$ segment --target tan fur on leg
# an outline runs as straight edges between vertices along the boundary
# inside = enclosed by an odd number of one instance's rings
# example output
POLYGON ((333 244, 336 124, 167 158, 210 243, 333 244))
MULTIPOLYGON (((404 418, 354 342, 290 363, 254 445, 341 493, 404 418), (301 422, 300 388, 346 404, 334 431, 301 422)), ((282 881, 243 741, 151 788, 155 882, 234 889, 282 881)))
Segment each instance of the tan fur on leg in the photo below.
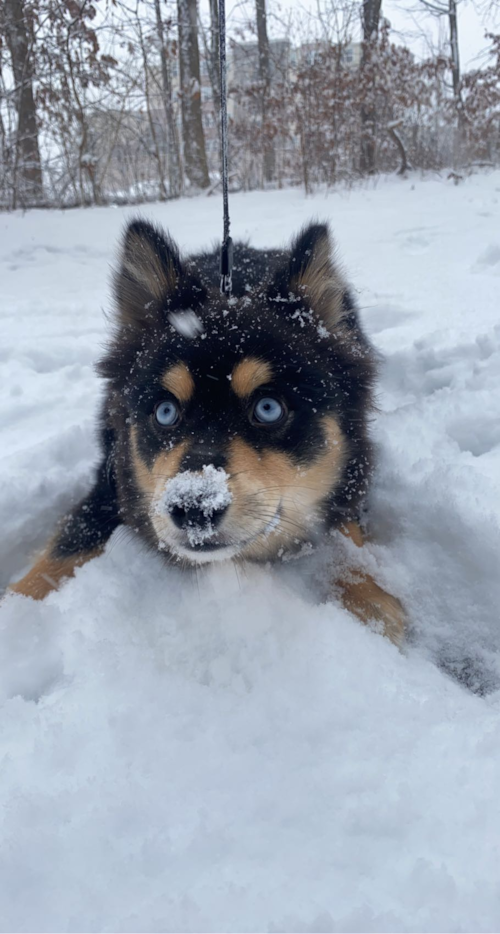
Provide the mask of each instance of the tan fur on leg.
MULTIPOLYGON (((357 571, 340 581, 335 583, 341 593, 344 606, 364 623, 374 620, 382 622, 384 627, 384 633, 395 645, 400 646, 404 638, 405 624, 405 615, 400 602, 381 588, 370 575, 357 571)), ((357 547, 362 547, 364 539, 360 527, 355 523, 349 523, 340 529, 344 535, 352 540, 357 547)))
POLYGON ((82 555, 80 554, 61 559, 51 556, 49 551, 43 554, 31 570, 19 581, 9 586, 8 591, 30 597, 36 600, 44 599, 50 592, 57 589, 63 580, 73 576, 76 568, 81 566, 101 552, 96 551, 82 555))

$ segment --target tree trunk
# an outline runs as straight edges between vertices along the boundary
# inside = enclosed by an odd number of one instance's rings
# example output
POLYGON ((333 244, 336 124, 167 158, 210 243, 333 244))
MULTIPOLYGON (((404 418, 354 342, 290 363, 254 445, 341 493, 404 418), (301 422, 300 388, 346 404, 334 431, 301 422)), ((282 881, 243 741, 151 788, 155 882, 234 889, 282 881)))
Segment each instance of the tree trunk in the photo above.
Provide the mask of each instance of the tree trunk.
POLYGON ((157 164, 159 188, 159 198, 163 201, 167 200, 167 193, 164 180, 164 162, 158 141, 154 120, 151 108, 151 100, 149 74, 148 56, 139 15, 136 12, 137 20, 137 24, 143 60, 146 112, 150 131, 153 150, 153 156, 157 164))
MULTIPOLYGON (((372 174, 376 171, 375 144, 374 134, 376 117, 374 97, 370 100, 363 100, 361 108, 361 153, 360 166, 363 174, 372 174)), ((378 34, 381 6, 381 0, 363 0, 363 45, 361 65, 361 72, 366 71, 369 65, 373 65, 371 53, 378 34)), ((373 76, 372 71, 372 86, 369 91, 374 95, 373 76)))
POLYGON ((14 182, 13 207, 16 207, 17 193, 21 195, 22 201, 27 204, 39 201, 42 195, 42 174, 33 86, 33 71, 30 45, 23 0, 4 0, 7 41, 10 54, 15 85, 15 105, 18 119, 16 143, 16 178, 14 182))
POLYGON ((205 57, 207 65, 212 94, 213 106, 215 123, 217 131, 217 136, 220 141, 220 110, 221 106, 220 87, 219 39, 219 17, 218 0, 209 0, 210 12, 210 26, 207 32, 200 21, 199 24, 205 57))
POLYGON ((456 0, 449 0, 449 11, 450 45, 452 68, 452 80, 454 97, 457 102, 460 101, 460 68, 458 38, 458 28, 457 15, 456 0))
POLYGON ((165 43, 164 26, 161 13, 160 0, 155 0, 155 8, 157 32, 160 46, 161 66, 163 98, 167 128, 168 169, 170 193, 171 197, 178 197, 182 189, 182 183, 179 144, 172 99, 172 89, 170 77, 168 57, 168 50, 165 43))
POLYGON ((397 174, 404 177, 410 168, 408 160, 405 146, 397 130, 402 121, 397 121, 389 124, 387 128, 389 135, 397 147, 401 160, 401 164, 397 174))
POLYGON ((275 169, 275 155, 273 143, 268 135, 266 126, 267 114, 267 107, 271 81, 271 75, 269 45, 267 30, 266 0, 256 0, 256 18, 258 46, 259 77, 261 88, 261 121, 263 140, 263 172, 265 182, 272 182, 275 169))
POLYGON ((201 85, 197 25, 197 0, 177 0, 179 41, 179 55, 181 86, 183 142, 185 171, 188 179, 193 186, 203 189, 209 187, 209 181, 201 107, 201 85))
POLYGON ((459 54, 458 33, 457 5, 456 0, 449 0, 448 10, 448 14, 450 34, 450 44, 452 79, 452 85, 457 117, 458 141, 458 148, 461 149, 464 135, 464 118, 463 105, 461 93, 461 79, 459 54))
POLYGON ((218 115, 220 112, 220 76, 219 53, 219 19, 218 0, 209 0, 210 8, 210 54, 211 76, 211 81, 213 89, 214 105, 218 115))

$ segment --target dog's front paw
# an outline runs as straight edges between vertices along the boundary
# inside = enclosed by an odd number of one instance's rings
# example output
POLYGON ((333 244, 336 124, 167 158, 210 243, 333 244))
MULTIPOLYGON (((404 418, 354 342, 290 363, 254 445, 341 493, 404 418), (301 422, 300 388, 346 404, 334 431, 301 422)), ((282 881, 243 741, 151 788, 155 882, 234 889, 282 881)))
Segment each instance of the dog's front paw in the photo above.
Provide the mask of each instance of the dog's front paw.
POLYGON ((399 600, 385 591, 368 574, 354 573, 351 577, 335 584, 341 593, 343 605, 365 623, 373 621, 381 623, 383 628, 383 632, 398 648, 402 645, 405 632, 405 613, 399 600))

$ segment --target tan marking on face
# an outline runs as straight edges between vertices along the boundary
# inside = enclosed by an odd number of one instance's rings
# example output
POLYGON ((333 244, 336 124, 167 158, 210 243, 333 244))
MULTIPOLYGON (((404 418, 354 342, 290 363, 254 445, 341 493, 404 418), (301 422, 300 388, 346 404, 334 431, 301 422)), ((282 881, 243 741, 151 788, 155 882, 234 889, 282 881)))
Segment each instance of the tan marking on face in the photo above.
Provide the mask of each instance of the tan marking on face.
MULTIPOLYGON (((315 461, 308 465, 296 465, 285 452, 269 450, 260 452, 238 437, 229 443, 227 470, 232 501, 220 526, 218 543, 226 544, 234 550, 232 556, 257 560, 274 559, 281 549, 294 549, 303 542, 310 540, 321 525, 321 507, 326 497, 335 490, 340 480, 348 452, 348 442, 334 417, 325 416, 322 421, 325 436, 323 445, 319 447, 315 461)), ((159 502, 167 481, 177 474, 189 445, 185 440, 171 450, 160 453, 150 469, 139 455, 135 425, 131 429, 132 458, 138 485, 149 498, 149 514, 159 540, 179 555, 179 547, 188 547, 179 530, 173 527, 170 517, 156 511, 155 506, 159 502)), ((224 558, 219 550, 211 560, 224 558)))
POLYGON ((52 591, 57 590, 62 581, 73 576, 76 568, 81 566, 101 553, 103 549, 97 549, 84 554, 78 554, 63 558, 52 557, 49 548, 39 559, 31 570, 19 581, 9 586, 9 591, 39 600, 43 599, 52 591))
POLYGON ((137 429, 134 424, 130 430, 132 461, 136 478, 139 486, 144 493, 154 497, 159 492, 166 482, 178 472, 180 464, 188 446, 188 442, 181 442, 170 450, 160 452, 156 458, 151 468, 145 463, 139 454, 137 440, 137 429))
POLYGON ((230 512, 231 522, 240 528, 242 539, 262 530, 280 508, 282 517, 275 531, 266 536, 261 536, 243 551, 242 555, 258 559, 274 556, 282 547, 288 547, 295 539, 306 540, 318 524, 320 507, 326 497, 335 490, 341 477, 348 450, 348 442, 334 417, 327 416, 322 419, 326 437, 324 447, 311 465, 297 466, 284 452, 266 451, 261 454, 239 438, 231 442, 227 470, 231 477, 230 487, 233 494, 233 501, 230 512))
POLYGON ((231 381, 231 386, 235 393, 241 398, 246 398, 252 394, 258 387, 271 381, 272 377, 272 369, 269 363, 256 357, 247 357, 237 364, 233 371, 231 381))
POLYGON ((194 392, 195 386, 193 378, 188 368, 185 363, 179 362, 165 372, 162 377, 161 382, 163 388, 170 392, 181 402, 188 402, 191 398, 194 392))

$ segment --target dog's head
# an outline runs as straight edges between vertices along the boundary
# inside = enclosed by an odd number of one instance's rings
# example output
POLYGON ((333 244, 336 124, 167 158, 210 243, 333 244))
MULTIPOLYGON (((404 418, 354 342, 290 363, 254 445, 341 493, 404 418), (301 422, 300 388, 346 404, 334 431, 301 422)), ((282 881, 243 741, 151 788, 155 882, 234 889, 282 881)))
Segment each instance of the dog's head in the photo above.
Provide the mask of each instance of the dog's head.
MULTIPOLYGON (((126 232, 115 288, 118 315, 115 338, 99 369, 111 382, 110 406, 114 407, 126 494, 121 509, 165 551, 194 563, 237 557, 260 560, 297 550, 324 530, 348 517, 366 488, 369 464, 366 420, 373 369, 373 354, 358 325, 355 311, 332 260, 328 229, 318 224, 305 228, 286 253, 275 255, 272 270, 262 253, 263 279, 249 267, 248 283, 231 298, 220 295, 217 283, 205 281, 200 260, 182 261, 173 240, 148 224, 136 220, 126 232)), ((236 249, 235 262, 251 266, 258 255, 242 246, 236 249)))

